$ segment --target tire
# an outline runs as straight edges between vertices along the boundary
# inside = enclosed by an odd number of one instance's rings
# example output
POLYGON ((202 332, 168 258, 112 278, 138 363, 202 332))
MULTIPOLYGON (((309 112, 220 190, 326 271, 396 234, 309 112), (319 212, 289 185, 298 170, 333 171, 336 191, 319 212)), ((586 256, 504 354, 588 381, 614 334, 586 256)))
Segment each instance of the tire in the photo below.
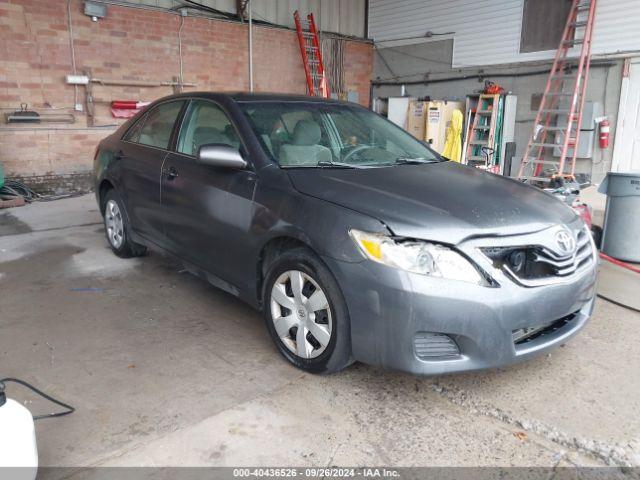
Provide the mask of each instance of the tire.
POLYGON ((103 218, 107 240, 111 249, 118 257, 125 258, 139 257, 145 255, 147 251, 146 247, 136 243, 131 240, 131 230, 128 218, 122 200, 115 190, 111 189, 106 194, 104 200, 103 218))
POLYGON ((591 229, 592 236, 597 249, 600 250, 602 245, 602 235, 603 231, 601 227, 594 225, 593 225, 591 229))
POLYGON ((265 321, 270 334, 280 353, 291 363, 298 368, 313 373, 332 373, 341 370, 352 363, 351 353, 350 324, 347 307, 338 284, 329 270, 315 254, 306 248, 296 248, 283 253, 269 266, 265 279, 263 292, 265 321), (294 295, 294 285, 302 285, 299 296, 294 295), (299 342, 301 325, 304 336, 304 343, 299 342))

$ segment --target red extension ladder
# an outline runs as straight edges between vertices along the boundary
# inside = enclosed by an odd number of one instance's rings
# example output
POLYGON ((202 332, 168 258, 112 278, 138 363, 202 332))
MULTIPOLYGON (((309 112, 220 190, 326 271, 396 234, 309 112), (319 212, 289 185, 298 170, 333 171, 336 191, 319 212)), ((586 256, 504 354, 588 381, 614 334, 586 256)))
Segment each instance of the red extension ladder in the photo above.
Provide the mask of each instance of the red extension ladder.
POLYGON ((325 73, 320 42, 313 15, 310 13, 307 17, 307 21, 304 26, 298 11, 294 11, 294 17, 301 53, 304 68, 306 76, 309 96, 320 96, 326 98, 330 97, 329 87, 325 73))
POLYGON ((547 81, 546 87, 535 119, 533 131, 528 143, 518 175, 519 180, 531 183, 539 182, 546 183, 550 182, 555 178, 573 178, 578 150, 579 133, 582 125, 582 117, 591 59, 591 48, 593 27, 597 0, 573 0, 569 15, 557 53, 547 81), (581 44, 579 60, 576 67, 575 61, 567 58, 570 49, 581 44), (550 149, 558 149, 561 155, 555 159, 544 153, 550 149))

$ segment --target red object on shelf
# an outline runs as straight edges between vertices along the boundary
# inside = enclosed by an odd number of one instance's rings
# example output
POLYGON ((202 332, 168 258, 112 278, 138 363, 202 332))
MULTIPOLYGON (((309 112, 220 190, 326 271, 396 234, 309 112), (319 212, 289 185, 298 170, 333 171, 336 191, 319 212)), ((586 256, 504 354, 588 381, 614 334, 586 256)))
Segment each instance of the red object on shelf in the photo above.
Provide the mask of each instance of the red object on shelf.
POLYGON ((134 100, 115 100, 111 102, 111 113, 114 118, 130 118, 136 115, 143 107, 147 106, 151 102, 142 102, 134 100))
POLYGON ((505 93, 505 89, 498 84, 494 82, 490 81, 486 81, 483 93, 491 95, 500 95, 505 93))
POLYGON ((116 101, 112 101, 111 106, 112 108, 121 109, 135 109, 138 102, 136 101, 114 100, 116 101))

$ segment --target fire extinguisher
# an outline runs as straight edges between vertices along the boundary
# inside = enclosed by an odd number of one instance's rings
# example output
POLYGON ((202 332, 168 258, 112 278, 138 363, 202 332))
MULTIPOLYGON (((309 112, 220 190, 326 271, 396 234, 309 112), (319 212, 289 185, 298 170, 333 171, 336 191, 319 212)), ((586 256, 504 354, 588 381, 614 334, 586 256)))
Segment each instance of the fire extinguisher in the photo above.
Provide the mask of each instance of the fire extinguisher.
POLYGON ((600 129, 599 138, 599 145, 602 150, 608 148, 610 140, 610 124, 609 120, 605 117, 599 123, 599 131, 600 129))

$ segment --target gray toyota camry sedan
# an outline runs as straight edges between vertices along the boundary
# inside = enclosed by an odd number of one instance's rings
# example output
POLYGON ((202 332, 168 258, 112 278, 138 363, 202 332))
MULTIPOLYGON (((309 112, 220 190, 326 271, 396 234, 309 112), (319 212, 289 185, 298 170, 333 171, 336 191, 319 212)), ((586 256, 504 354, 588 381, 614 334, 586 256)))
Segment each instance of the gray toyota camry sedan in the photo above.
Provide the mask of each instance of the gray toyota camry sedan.
POLYGON ((335 372, 356 361, 422 374, 436 374, 505 366, 542 353, 565 342, 585 325, 594 307, 597 255, 588 228, 570 208, 542 191, 510 179, 448 161, 382 117, 354 104, 300 96, 244 94, 190 93, 158 99, 100 143, 95 156, 96 193, 111 248, 120 257, 141 256, 150 246, 178 257, 189 271, 263 311, 268 331, 281 354, 295 366, 313 372, 335 372))

